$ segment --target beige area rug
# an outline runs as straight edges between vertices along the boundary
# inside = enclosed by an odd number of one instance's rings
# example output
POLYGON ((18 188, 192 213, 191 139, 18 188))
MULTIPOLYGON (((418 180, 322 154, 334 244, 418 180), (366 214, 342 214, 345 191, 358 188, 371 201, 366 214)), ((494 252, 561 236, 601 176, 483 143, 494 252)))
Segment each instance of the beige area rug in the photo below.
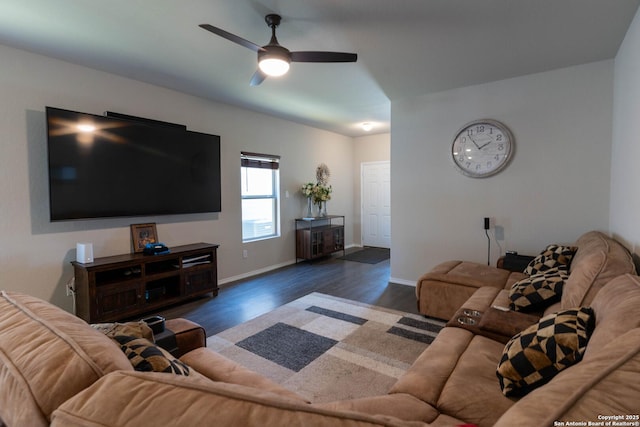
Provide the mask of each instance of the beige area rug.
POLYGON ((312 293, 257 318, 207 338, 208 347, 233 360, 269 378, 315 403, 385 394, 397 380, 429 345, 443 326, 444 322, 317 293, 312 293))

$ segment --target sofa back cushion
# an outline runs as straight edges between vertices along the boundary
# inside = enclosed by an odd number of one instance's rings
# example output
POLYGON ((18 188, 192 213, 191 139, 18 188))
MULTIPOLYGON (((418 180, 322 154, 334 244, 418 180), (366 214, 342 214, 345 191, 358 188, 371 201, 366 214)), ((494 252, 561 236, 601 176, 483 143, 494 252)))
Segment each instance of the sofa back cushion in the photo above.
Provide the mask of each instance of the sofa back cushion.
POLYGON ((612 279, 623 274, 635 274, 635 265, 629 252, 621 244, 598 231, 591 231, 581 236, 576 243, 578 249, 571 263, 570 274, 564 285, 560 308, 565 309, 581 306, 588 306, 602 287, 612 279))
MULTIPOLYGON (((552 426, 557 421, 605 422, 600 416, 629 415, 638 414, 638 404, 640 400, 640 328, 635 328, 614 339, 589 359, 585 358, 579 363, 558 374, 554 379, 542 387, 533 391, 521 399, 502 415, 494 427, 527 427, 552 426)), ((637 422, 637 419, 624 419, 620 422, 637 422)))
POLYGON ((598 294, 592 302, 591 306, 594 311, 596 320, 596 327, 588 344, 585 358, 591 357, 602 350, 608 343, 631 330, 640 328, 640 277, 628 274, 617 277, 609 282, 598 294))
POLYGON ((131 365, 122 351, 106 336, 90 327, 86 322, 45 301, 22 294, 2 291, 0 295, 0 403, 0 418, 9 426, 42 426, 49 425, 51 414, 60 404, 89 386, 107 373, 118 370, 132 370, 131 365))

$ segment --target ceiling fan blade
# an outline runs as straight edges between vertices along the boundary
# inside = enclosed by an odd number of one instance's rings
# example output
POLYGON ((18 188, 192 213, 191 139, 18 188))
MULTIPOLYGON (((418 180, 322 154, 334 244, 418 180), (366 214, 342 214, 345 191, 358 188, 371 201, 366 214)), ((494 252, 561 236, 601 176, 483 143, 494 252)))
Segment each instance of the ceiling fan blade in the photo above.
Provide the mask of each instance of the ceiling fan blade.
POLYGON ((207 24, 202 24, 198 26, 228 40, 250 49, 257 52, 265 50, 260 46, 254 43, 233 34, 214 26, 207 24))
POLYGON ((314 51, 297 51, 295 52, 290 52, 292 62, 357 62, 357 54, 353 53, 334 52, 314 51))
POLYGON ((250 84, 250 86, 256 86, 260 85, 266 78, 268 76, 264 73, 263 73, 259 68, 254 74, 251 79, 250 84))

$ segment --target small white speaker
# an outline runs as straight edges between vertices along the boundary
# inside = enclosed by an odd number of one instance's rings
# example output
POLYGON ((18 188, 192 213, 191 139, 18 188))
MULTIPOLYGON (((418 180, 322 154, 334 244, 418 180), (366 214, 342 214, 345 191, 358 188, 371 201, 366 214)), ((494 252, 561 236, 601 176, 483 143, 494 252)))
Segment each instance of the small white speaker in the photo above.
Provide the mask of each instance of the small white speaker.
POLYGON ((80 263, 92 263, 94 260, 93 251, 93 247, 92 243, 77 243, 76 250, 76 261, 80 263))

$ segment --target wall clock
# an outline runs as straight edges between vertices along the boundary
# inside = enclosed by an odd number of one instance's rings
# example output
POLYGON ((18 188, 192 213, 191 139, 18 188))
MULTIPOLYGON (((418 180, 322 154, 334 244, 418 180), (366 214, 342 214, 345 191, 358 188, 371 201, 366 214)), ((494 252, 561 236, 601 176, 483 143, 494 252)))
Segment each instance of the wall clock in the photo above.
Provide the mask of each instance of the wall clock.
POLYGON ((464 175, 475 178, 483 178, 496 174, 506 167, 512 156, 515 146, 513 135, 505 125, 497 121, 489 119, 482 119, 468 123, 456 134, 451 147, 451 152, 454 163, 464 175))

